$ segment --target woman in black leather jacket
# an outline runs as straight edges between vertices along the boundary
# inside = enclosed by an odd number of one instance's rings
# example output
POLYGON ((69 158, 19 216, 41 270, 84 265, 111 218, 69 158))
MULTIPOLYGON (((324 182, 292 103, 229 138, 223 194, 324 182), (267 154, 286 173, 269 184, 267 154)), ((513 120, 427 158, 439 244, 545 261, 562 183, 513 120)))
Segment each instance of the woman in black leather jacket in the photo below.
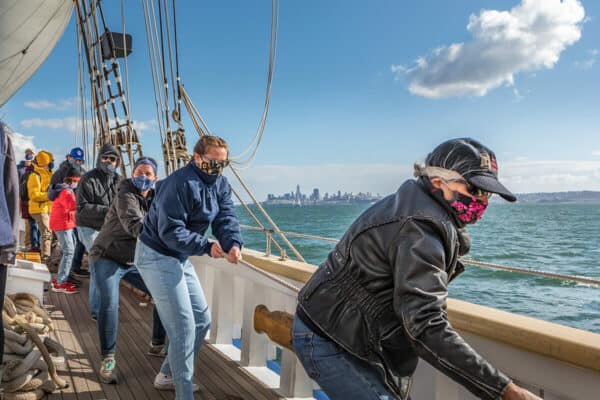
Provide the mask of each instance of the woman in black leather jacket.
POLYGON ((495 193, 509 201, 516 201, 515 196, 498 181, 496 159, 493 152, 473 139, 455 139, 443 143, 427 156, 425 165, 415 165, 416 180, 408 180, 393 194, 383 199, 364 212, 350 227, 335 248, 299 294, 293 330, 293 345, 297 355, 310 377, 314 379, 331 399, 407 399, 410 388, 410 377, 414 372, 420 357, 465 387, 478 397, 486 399, 539 399, 513 383, 508 377, 491 365, 464 341, 447 321, 446 302, 448 285, 464 268, 457 258, 468 252, 470 243, 465 226, 477 222, 487 208, 489 197, 495 193))

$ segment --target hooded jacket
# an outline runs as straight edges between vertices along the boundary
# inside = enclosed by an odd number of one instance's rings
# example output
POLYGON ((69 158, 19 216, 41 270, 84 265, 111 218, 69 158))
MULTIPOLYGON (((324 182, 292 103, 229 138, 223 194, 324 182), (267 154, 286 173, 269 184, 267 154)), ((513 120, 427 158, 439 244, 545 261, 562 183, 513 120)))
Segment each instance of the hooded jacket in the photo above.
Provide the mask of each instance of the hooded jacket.
POLYGON ((90 253, 90 258, 95 261, 99 258, 107 258, 117 262, 128 268, 133 262, 137 238, 142 230, 144 218, 147 213, 154 198, 154 192, 152 188, 145 198, 134 185, 131 179, 123 179, 119 185, 117 195, 109 210, 101 230, 95 241, 90 253))
POLYGON ((448 285, 464 268, 457 258, 469 250, 460 248, 469 244, 442 200, 435 197, 424 182, 409 180, 402 185, 396 193, 383 199, 368 209, 353 223, 332 252, 299 293, 297 315, 316 332, 329 338, 351 354, 381 368, 386 385, 402 399, 403 392, 397 383, 399 378, 411 376, 415 370, 420 357, 482 399, 500 399, 510 379, 491 365, 466 343, 448 322, 446 308, 448 285))
POLYGON ((68 185, 63 183, 64 184, 55 185, 51 186, 49 193, 52 191, 56 193, 54 196, 55 200, 53 201, 52 210, 50 215, 49 226, 52 231, 61 231, 75 228, 76 197, 72 188, 68 185))
POLYGON ((16 243, 19 228, 18 219, 19 192, 18 175, 15 160, 14 151, 9 134, 9 129, 4 123, 0 121, 0 177, 2 180, 2 185, 0 185, 0 264, 6 265, 15 263, 16 243))
MULTIPOLYGON (((97 158, 96 167, 83 175, 78 185, 77 192, 77 200, 76 223, 78 227, 88 227, 100 231, 105 217, 116 194, 118 184, 121 178, 118 173, 107 174, 99 168, 101 161, 101 155, 111 153, 118 154, 114 146, 110 144, 105 144, 101 149, 97 158)), ((117 162, 117 168, 120 164, 120 158, 117 162)))
POLYGON ((36 155, 36 159, 44 161, 41 164, 33 163, 33 168, 35 173, 30 174, 27 180, 27 191, 29 199, 28 204, 29 213, 32 215, 37 214, 49 214, 52 207, 52 201, 48 200, 47 193, 52 173, 46 167, 52 158, 51 154, 42 150, 36 155))
POLYGON ((209 226, 225 252, 229 251, 234 246, 238 246, 241 250, 242 242, 239 223, 236 216, 231 198, 231 188, 226 177, 220 176, 210 183, 205 182, 201 177, 201 171, 193 161, 184 167, 173 173, 157 184, 156 197, 145 220, 144 227, 140 239, 143 243, 162 254, 176 258, 183 262, 191 255, 201 255, 209 253, 211 244, 205 234, 209 226))

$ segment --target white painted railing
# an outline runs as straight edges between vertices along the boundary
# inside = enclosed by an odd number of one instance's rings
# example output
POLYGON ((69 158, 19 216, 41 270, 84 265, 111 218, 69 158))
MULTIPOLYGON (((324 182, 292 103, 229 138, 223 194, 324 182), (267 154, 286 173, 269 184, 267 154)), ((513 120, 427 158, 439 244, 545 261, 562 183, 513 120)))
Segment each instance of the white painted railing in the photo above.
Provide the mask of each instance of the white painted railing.
MULTIPOLYGON (((586 332, 459 301, 452 301, 449 305, 450 318, 466 340, 494 365, 512 377, 517 382, 548 400, 596 400, 600 398, 600 336, 586 332), (568 353, 569 337, 573 337, 573 351, 587 353, 581 355, 582 363, 578 366, 561 360, 551 355, 568 353), (530 341, 536 330, 540 330, 540 345, 533 351, 524 349, 523 341, 530 341), (476 325, 489 324, 489 335, 472 333, 482 328, 471 329, 470 323, 476 325), (490 321, 475 321, 483 313, 490 321), (585 341, 583 349, 578 345, 578 341, 585 341)), ((207 257, 194 257, 192 261, 204 289, 212 314, 212 323, 209 342, 252 374, 286 398, 311 398, 316 384, 310 380, 292 352, 282 348, 280 375, 267 368, 267 361, 275 358, 275 346, 266 335, 255 333, 253 325, 254 308, 262 303, 272 310, 286 311, 293 314, 296 306, 296 295, 293 291, 246 267, 207 257), (241 338, 241 351, 231 341, 241 338)), ((475 398, 466 390, 424 362, 420 362, 414 377, 412 397, 419 400, 454 400, 475 398)), ((304 283, 287 279, 300 288, 304 283)))

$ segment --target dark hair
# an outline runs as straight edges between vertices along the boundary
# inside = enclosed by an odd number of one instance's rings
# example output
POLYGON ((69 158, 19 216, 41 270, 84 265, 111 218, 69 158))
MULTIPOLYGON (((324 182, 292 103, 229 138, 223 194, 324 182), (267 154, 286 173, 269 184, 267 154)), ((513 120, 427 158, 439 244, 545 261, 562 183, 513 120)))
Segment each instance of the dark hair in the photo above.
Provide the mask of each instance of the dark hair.
POLYGON ((205 135, 200 138, 197 142, 194 147, 194 152, 200 155, 205 155, 209 147, 216 147, 225 148, 229 154, 228 144, 225 140, 217 136, 213 136, 205 135))
POLYGON ((69 167, 66 171, 63 181, 68 184, 72 183, 73 179, 71 178, 80 178, 81 176, 81 169, 79 168, 69 167))

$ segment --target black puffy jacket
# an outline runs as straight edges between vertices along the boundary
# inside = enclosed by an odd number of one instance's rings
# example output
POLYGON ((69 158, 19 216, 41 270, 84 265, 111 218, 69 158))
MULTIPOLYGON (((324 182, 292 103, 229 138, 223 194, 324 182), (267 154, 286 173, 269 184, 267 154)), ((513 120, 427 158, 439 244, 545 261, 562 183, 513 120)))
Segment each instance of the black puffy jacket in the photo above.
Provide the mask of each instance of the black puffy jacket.
MULTIPOLYGON (((76 191, 77 197, 76 223, 78 227, 88 227, 96 230, 100 230, 110 206, 116 194, 118 184, 121 178, 118 173, 107 174, 98 167, 100 163, 100 156, 98 156, 97 167, 84 174, 79 183, 76 191)), ((110 146, 114 149, 111 145, 104 145, 100 153, 101 155, 106 146, 110 146)))
POLYGON ((460 249, 462 231, 458 229, 455 220, 444 204, 433 196, 424 182, 411 180, 404 183, 397 192, 383 199, 364 212, 353 224, 298 295, 298 316, 352 354, 380 367, 384 375, 387 386, 401 398, 400 378, 412 375, 420 357, 482 399, 499 399, 510 379, 492 366, 472 349, 451 326, 447 320, 446 303, 448 283, 464 269, 457 257, 469 250, 460 249))
POLYGON ((126 266, 133 263, 137 237, 142 230, 144 217, 147 213, 154 196, 154 190, 150 190, 147 197, 143 197, 139 191, 133 184, 131 179, 123 179, 119 185, 117 195, 108 212, 101 230, 95 241, 90 253, 90 259, 95 260, 101 257, 108 258, 126 266))

